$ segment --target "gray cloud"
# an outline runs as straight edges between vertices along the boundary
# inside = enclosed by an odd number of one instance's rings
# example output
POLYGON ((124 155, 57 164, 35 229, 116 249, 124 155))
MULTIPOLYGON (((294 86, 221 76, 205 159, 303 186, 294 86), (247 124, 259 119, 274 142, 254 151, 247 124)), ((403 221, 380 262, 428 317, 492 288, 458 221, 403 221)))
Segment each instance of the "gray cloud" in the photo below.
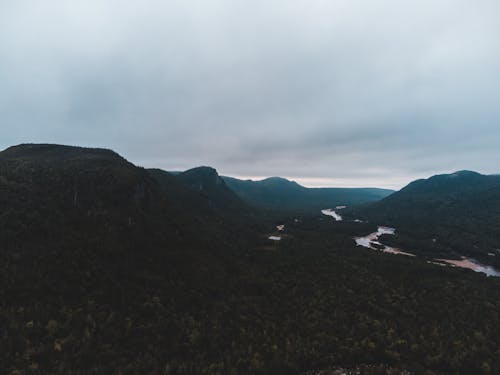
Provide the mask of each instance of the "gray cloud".
POLYGON ((370 1, 342 0, 253 1, 233 0, 147 0, 143 1, 89 0, 84 2, 7 0, 0 4, 0 147, 24 142, 49 142, 111 147, 139 165, 178 169, 210 164, 224 174, 243 176, 284 175, 312 185, 362 185, 399 187, 414 178, 466 168, 493 174, 499 172, 500 108, 497 103, 500 92, 500 25, 497 21, 500 3, 488 0, 425 0, 414 2, 395 0, 370 1))

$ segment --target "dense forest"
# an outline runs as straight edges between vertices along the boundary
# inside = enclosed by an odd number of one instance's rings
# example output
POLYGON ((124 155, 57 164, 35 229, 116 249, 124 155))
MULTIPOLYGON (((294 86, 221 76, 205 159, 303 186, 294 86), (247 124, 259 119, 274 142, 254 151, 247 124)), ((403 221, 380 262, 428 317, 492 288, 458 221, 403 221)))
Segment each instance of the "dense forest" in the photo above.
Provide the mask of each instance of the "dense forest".
POLYGON ((398 232, 397 237, 387 239, 394 245, 415 253, 437 256, 467 255, 492 265, 500 267, 500 229, 498 225, 500 221, 500 175, 484 175, 469 171, 460 171, 452 174, 434 176, 428 179, 414 181, 401 190, 377 202, 354 208, 351 213, 355 216, 397 228, 398 232))
POLYGON ((500 280, 470 271, 430 265, 423 260, 384 254, 356 247, 351 237, 374 230, 372 223, 335 222, 322 214, 292 214, 257 210, 240 201, 217 176, 215 171, 204 168, 190 172, 181 178, 163 171, 138 168, 111 151, 47 145, 23 145, 0 152, 0 351, 0 373, 11 374, 330 374, 342 372, 369 374, 500 374, 500 280), (281 242, 268 240, 278 224, 285 224, 281 242))
POLYGON ((295 212, 299 211, 306 212, 316 212, 321 209, 328 207, 334 207, 338 205, 355 205, 377 201, 390 195, 393 191, 388 189, 368 188, 307 188, 293 181, 278 177, 273 177, 257 181, 249 180, 242 180, 224 176, 223 178, 229 188, 236 192, 241 199, 247 203, 262 209, 295 212))

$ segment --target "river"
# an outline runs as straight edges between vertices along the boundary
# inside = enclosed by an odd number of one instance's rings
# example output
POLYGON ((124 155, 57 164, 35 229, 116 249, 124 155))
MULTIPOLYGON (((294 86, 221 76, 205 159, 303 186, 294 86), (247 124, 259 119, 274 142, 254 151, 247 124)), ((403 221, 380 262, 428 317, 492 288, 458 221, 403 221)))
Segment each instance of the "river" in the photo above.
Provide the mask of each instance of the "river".
MULTIPOLYGON (((379 226, 377 232, 370 233, 369 235, 362 237, 355 237, 354 239, 357 245, 386 253, 396 254, 410 256, 414 257, 415 255, 401 250, 397 248, 390 247, 383 244, 379 241, 379 237, 385 234, 394 235, 396 231, 395 228, 379 226)), ((478 272, 486 274, 488 276, 500 277, 500 271, 491 266, 487 266, 472 258, 461 257, 463 258, 459 260, 449 259, 435 259, 428 262, 431 264, 469 269, 478 272)))

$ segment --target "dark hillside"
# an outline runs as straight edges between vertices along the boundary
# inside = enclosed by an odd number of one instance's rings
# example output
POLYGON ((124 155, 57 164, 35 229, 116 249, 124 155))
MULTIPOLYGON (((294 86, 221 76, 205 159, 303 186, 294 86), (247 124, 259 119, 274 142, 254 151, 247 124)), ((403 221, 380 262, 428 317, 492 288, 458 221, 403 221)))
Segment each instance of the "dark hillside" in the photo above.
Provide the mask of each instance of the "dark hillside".
POLYGON ((182 375, 331 373, 340 369, 367 374, 406 374, 405 369, 417 374, 492 374, 500 372, 498 353, 500 330, 500 281, 468 271, 454 270, 428 264, 420 260, 376 253, 354 247, 352 238, 359 231, 372 231, 371 223, 337 223, 322 215, 284 215, 279 222, 285 224, 282 242, 272 243, 267 237, 277 224, 258 217, 233 214, 236 202, 209 170, 182 180, 165 172, 138 168, 111 151, 40 145, 18 146, 0 154, 0 374, 149 374, 182 375))
POLYGON ((390 190, 373 188, 306 188, 293 181, 278 177, 273 177, 258 181, 246 180, 241 180, 230 177, 223 177, 229 187, 234 191, 247 203, 261 208, 285 211, 307 211, 312 212, 327 208, 332 208, 338 205, 353 205, 376 201, 386 197, 394 191, 390 190))
POLYGON ((14 300, 27 296, 49 300, 61 298, 76 302, 87 292, 102 303, 110 303, 118 298, 123 303, 130 303, 125 288, 135 277, 145 277, 151 270, 161 266, 164 272, 191 274, 196 267, 195 275, 202 277, 205 268, 196 268, 199 263, 211 264, 211 271, 217 270, 223 259, 210 254, 233 236, 219 220, 202 216, 181 199, 191 194, 179 185, 169 190, 175 194, 167 194, 146 170, 136 167, 111 151, 51 145, 21 145, 0 153, 0 237, 3 259, 10 267, 3 272, 5 291, 14 300), (209 235, 211 239, 209 243, 199 240, 209 235))
POLYGON ((238 213, 241 214, 247 209, 242 201, 231 189, 227 187, 226 182, 220 177, 215 169, 210 167, 198 167, 186 171, 176 175, 178 180, 207 199, 207 203, 209 207, 217 211, 238 213))
POLYGON ((469 171, 462 171, 451 174, 434 176, 429 179, 414 181, 400 191, 395 193, 379 202, 374 203, 366 207, 362 212, 373 221, 397 227, 405 241, 406 248, 410 245, 414 251, 422 250, 426 251, 453 252, 478 257, 492 264, 499 264, 494 256, 487 255, 496 253, 496 249, 500 249, 500 230, 498 224, 500 220, 500 177, 483 175, 469 171), (411 244, 409 238, 414 238, 415 242, 411 244))

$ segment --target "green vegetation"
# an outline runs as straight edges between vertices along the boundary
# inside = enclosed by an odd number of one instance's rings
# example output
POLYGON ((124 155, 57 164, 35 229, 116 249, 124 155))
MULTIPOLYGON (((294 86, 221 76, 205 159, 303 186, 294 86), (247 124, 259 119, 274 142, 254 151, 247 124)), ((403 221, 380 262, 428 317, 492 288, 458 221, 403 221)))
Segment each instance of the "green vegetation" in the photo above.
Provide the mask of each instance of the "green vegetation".
POLYGON ((165 172, 143 170, 108 151, 31 145, 0 152, 0 351, 0 373, 12 374, 301 374, 313 371, 326 373, 335 368, 357 369, 366 374, 410 373, 425 374, 500 374, 500 280, 464 270, 455 270, 428 264, 421 260, 381 254, 355 247, 351 236, 373 230, 370 224, 338 223, 322 215, 281 217, 244 210, 240 215, 215 198, 212 184, 201 190, 165 172), (276 245, 265 238, 278 224, 285 224, 286 237, 276 245))

